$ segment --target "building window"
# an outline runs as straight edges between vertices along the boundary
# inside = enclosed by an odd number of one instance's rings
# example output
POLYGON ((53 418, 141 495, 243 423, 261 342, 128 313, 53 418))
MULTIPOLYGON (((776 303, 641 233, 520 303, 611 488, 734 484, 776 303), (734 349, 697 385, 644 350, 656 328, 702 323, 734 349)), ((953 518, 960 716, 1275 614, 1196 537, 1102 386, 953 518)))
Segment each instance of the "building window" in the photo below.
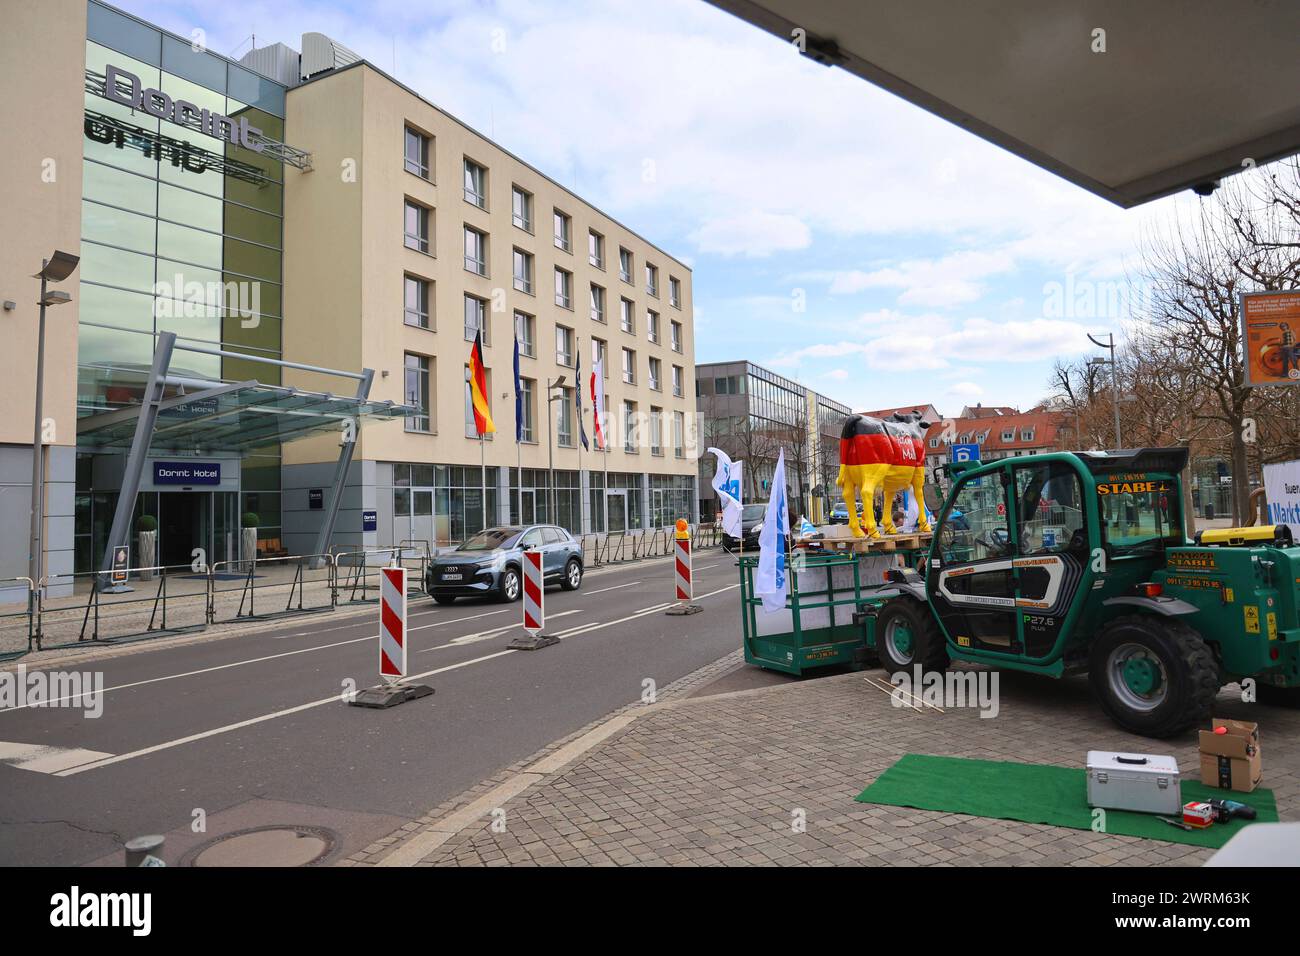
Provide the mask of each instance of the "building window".
POLYGON ((651 295, 657 297, 658 295, 658 268, 646 262, 645 269, 646 292, 651 295))
POLYGON ((529 253, 516 248, 513 251, 513 283, 515 289, 529 294, 533 294, 533 256, 529 253))
POLYGON ((589 230, 589 262, 592 266, 604 270, 604 236, 593 230, 589 230))
POLYGON ((556 363, 562 366, 573 367, 575 363, 574 334, 573 329, 560 325, 556 325, 556 363))
POLYGON ((630 284, 632 281, 633 257, 631 251, 625 248, 620 247, 619 253, 620 269, 620 277, 622 281, 630 284))
POLYGON ((555 273, 555 305, 568 309, 572 309, 572 274, 556 266, 555 273))
POLYGON ((481 330, 484 347, 490 345, 490 327, 486 319, 488 304, 486 300, 468 294, 464 295, 464 339, 471 342, 481 330))
POLYGON ((1010 442, 1014 440, 1015 434, 1014 429, 1011 430, 1003 431, 1001 436, 1002 442, 1010 442))
POLYGON ((428 357, 406 353, 404 362, 405 368, 404 403, 418 409, 418 414, 407 416, 405 420, 405 427, 407 431, 430 432, 430 370, 428 357))
POLYGON ((590 316, 592 320, 596 322, 605 323, 605 289, 602 287, 593 283, 590 287, 590 316))
POLYGON ((622 331, 635 334, 634 306, 634 302, 624 298, 620 300, 620 320, 622 331))
POLYGON ((572 224, 571 217, 556 208, 553 212, 554 228, 554 243, 556 247, 566 251, 571 251, 571 232, 572 224))
POLYGON ((407 171, 427 180, 431 180, 430 155, 430 138, 408 126, 405 129, 405 167, 407 171))
POLYGON ((557 445, 569 447, 574 446, 573 413, 574 406, 571 388, 563 387, 559 390, 560 396, 556 404, 556 435, 557 445))
POLYGON ((679 353, 683 352, 682 337, 682 324, 676 321, 670 321, 670 342, 672 350, 679 353))
POLYGON ((680 280, 675 277, 669 276, 669 298, 670 304, 674 307, 680 308, 681 302, 681 291, 680 280))
MULTIPOLYGON (((474 414, 471 385, 470 370, 469 365, 464 365, 465 435, 470 438, 478 438, 474 414)), ((486 386, 485 395, 490 411, 492 402, 491 371, 485 368, 485 380, 486 386)), ((490 433, 483 436, 486 440, 493 440, 490 433)))
POLYGON ((466 201, 482 209, 487 209, 487 172, 486 168, 465 157, 464 162, 464 197, 466 201))
POLYGON ((601 339, 592 337, 591 341, 592 345, 592 359, 593 367, 599 363, 602 370, 602 378, 608 378, 609 372, 607 364, 605 361, 607 354, 607 345, 605 341, 601 339))
POLYGON ((404 277, 404 291, 405 305, 404 318, 405 324, 416 327, 426 329, 430 328, 429 300, 430 302, 429 289, 430 283, 426 280, 408 275, 404 277))
POLYGON ((685 457, 684 450, 685 417, 683 412, 676 410, 673 414, 673 442, 674 456, 679 459, 685 457))
POLYGON ((514 185, 512 192, 512 221, 515 226, 531 233, 533 232, 532 218, 533 198, 532 194, 514 185))
POLYGON ((534 424, 535 418, 535 380, 520 377, 520 392, 522 408, 522 442, 535 442, 534 424))
POLYGON ((622 348, 622 374, 624 383, 631 384, 635 384, 636 354, 633 350, 622 348))
POLYGON ((1025 429, 1021 428, 1021 440, 1027 442, 1032 442, 1034 439, 1035 433, 1033 429, 1025 429))
POLYGON ((485 234, 467 225, 464 229, 464 267, 466 271, 482 276, 487 277, 487 238, 485 234))
POLYGON ((408 200, 405 204, 405 245, 409 248, 425 253, 429 253, 429 209, 408 200))
POLYGON ((661 423, 662 411, 659 407, 651 406, 649 421, 649 439, 651 455, 662 456, 662 446, 661 423))
POLYGON ((624 442, 624 452, 631 453, 636 451, 638 440, 637 434, 636 403, 626 400, 622 402, 624 442))
POLYGON ((652 390, 658 391, 662 391, 661 372, 661 364, 659 359, 651 356, 648 361, 649 377, 649 385, 652 390))
POLYGON ((675 397, 683 397, 683 367, 674 365, 671 370, 672 378, 672 392, 675 397))
POLYGON ((647 326, 649 341, 656 344, 660 342, 660 314, 652 310, 647 310, 647 326))
POLYGON ((530 357, 535 357, 535 320, 533 316, 521 311, 514 311, 515 335, 519 344, 520 354, 530 357))

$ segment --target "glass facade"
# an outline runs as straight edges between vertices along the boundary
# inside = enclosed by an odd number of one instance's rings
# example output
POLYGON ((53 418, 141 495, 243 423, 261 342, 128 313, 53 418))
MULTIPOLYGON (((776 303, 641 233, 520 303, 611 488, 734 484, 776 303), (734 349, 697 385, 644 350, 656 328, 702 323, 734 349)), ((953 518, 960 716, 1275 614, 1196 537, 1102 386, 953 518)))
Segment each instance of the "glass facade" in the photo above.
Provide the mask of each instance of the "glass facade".
MULTIPOLYGON (((275 158, 106 98, 103 91, 108 66, 138 76, 141 87, 256 127, 273 140, 284 140, 284 87, 92 0, 88 5, 81 264, 77 403, 80 416, 137 403, 149 368, 157 332, 170 331, 195 344, 271 358, 281 357, 283 167, 275 158)), ((272 552, 280 550, 280 445, 271 443, 244 458, 240 511, 258 513, 260 549, 272 552)), ((203 379, 247 380, 280 385, 277 366, 177 350, 172 361, 172 373, 203 379)), ((82 515, 82 506, 113 490, 91 487, 88 468, 79 470, 77 526, 88 528, 100 519, 101 509, 82 515)), ((78 571, 89 547, 78 546, 78 571)))
POLYGON ((418 540, 434 544, 457 543, 485 528, 483 520, 484 481, 486 485, 486 527, 498 525, 498 468, 489 465, 484 471, 478 467, 407 463, 393 463, 393 541, 418 540))
POLYGON ((553 493, 548 492, 548 469, 522 469, 522 485, 519 478, 521 469, 511 468, 510 513, 512 523, 553 523, 564 527, 576 536, 581 533, 581 525, 579 472, 572 470, 555 469, 555 487, 553 493), (552 516, 552 500, 555 504, 552 516))

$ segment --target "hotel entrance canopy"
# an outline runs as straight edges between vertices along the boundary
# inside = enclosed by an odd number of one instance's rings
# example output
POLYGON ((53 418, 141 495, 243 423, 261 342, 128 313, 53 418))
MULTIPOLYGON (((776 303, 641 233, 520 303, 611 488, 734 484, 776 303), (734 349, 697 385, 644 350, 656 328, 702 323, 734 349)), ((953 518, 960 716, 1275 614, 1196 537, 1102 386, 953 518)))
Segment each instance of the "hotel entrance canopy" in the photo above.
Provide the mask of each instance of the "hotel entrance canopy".
POLYGON ((1226 3, 1216 0, 983 0, 710 0, 713 4, 799 47, 816 62, 840 67, 1126 209, 1189 187, 1207 192, 1223 176, 1300 151, 1300 3, 1286 0, 1226 3))
MULTIPOLYGON (((315 434, 327 433, 341 435, 346 422, 400 418, 418 413, 417 409, 387 401, 378 401, 269 385, 252 380, 235 383, 212 383, 210 388, 193 389, 160 401, 146 452, 188 452, 247 451, 275 442, 285 442, 315 434)), ((78 447, 108 450, 131 450, 134 441, 142 406, 134 406, 83 417, 78 421, 78 447)))

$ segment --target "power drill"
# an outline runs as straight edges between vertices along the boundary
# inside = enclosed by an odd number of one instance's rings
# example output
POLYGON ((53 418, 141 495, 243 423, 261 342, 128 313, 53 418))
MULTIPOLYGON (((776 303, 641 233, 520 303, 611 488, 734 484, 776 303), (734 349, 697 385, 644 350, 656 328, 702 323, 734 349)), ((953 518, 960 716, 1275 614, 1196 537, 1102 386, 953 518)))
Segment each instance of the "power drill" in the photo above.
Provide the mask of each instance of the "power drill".
POLYGON ((1226 823, 1233 819, 1255 820, 1257 816, 1256 809, 1246 804, 1231 800, 1223 799, 1210 799, 1209 802, 1215 813, 1215 821, 1219 823, 1226 823))

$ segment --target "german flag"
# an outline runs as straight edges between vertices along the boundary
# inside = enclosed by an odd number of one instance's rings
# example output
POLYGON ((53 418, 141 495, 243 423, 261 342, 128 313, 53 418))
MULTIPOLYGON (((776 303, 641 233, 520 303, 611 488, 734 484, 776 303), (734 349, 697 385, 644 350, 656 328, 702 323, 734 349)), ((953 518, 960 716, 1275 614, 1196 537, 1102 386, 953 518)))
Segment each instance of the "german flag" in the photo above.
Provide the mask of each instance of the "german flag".
POLYGON ((487 390, 486 371, 482 358, 481 332, 477 332, 471 351, 469 363, 469 383, 476 431, 479 436, 495 432, 495 427, 492 420, 487 390))

